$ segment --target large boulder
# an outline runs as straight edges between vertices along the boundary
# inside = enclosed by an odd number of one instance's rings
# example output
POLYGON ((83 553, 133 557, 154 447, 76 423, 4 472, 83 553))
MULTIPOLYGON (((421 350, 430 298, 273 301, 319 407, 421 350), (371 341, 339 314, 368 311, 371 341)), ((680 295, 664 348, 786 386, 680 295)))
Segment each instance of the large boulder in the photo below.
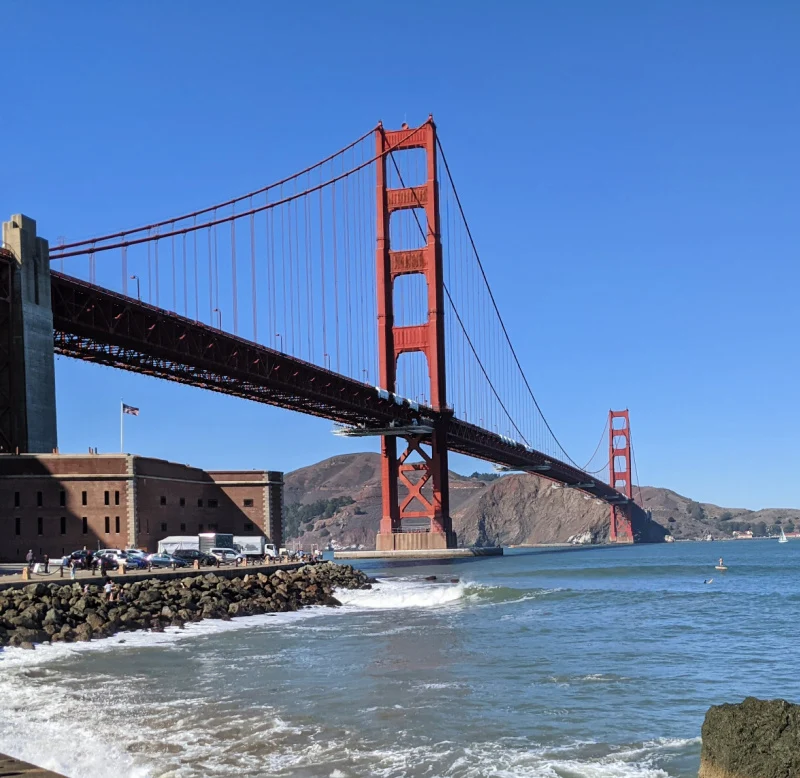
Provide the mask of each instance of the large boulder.
POLYGON ((708 710, 702 728, 702 745, 699 778, 800 778, 800 706, 780 699, 768 701, 748 697, 742 703, 713 706, 708 710))

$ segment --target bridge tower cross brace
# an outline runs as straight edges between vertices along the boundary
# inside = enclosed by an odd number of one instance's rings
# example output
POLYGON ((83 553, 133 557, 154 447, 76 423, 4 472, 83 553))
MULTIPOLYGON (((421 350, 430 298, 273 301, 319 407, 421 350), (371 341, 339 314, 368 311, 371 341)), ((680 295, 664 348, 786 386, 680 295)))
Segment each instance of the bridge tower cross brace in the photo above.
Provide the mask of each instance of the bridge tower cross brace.
POLYGON ((627 409, 623 411, 609 411, 609 484, 627 497, 628 503, 610 506, 610 520, 609 541, 613 543, 634 543, 632 524, 631 507, 633 503, 632 464, 629 412, 627 409))
POLYGON ((405 125, 399 130, 385 130, 381 124, 376 130, 377 168, 377 266, 379 377, 381 388, 395 393, 398 357, 403 353, 422 352, 426 358, 430 383, 430 401, 432 408, 445 414, 429 438, 407 436, 405 450, 398 456, 398 437, 383 436, 381 446, 382 490, 382 517, 376 547, 382 551, 451 548, 457 544, 449 512, 449 499, 445 357, 444 286, 436 157, 436 127, 431 117, 414 132, 405 125), (420 274, 426 279, 428 321, 408 326, 397 326, 394 322, 394 285, 398 276, 420 274), (389 189, 387 181, 387 165, 394 165, 388 150, 395 152, 422 148, 426 156, 426 181, 423 185, 389 189), (393 250, 390 241, 390 220, 397 211, 414 208, 424 211, 427 230, 425 244, 421 248, 393 250), (403 532, 404 519, 429 519, 428 532, 403 532), (421 461, 408 461, 416 453, 421 461))

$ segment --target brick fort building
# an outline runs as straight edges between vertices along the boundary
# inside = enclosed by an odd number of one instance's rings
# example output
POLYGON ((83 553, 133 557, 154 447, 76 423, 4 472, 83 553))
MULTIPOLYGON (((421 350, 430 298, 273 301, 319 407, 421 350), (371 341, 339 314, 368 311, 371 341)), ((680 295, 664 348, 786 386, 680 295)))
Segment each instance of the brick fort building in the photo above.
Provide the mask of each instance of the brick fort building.
POLYGON ((283 498, 283 473, 275 471, 238 470, 234 471, 207 471, 158 459, 125 454, 99 454, 77 455, 53 453, 45 454, 0 455, 0 561, 22 561, 30 548, 39 559, 45 554, 55 558, 82 548, 138 548, 155 552, 159 540, 170 535, 195 535, 206 531, 240 535, 266 535, 267 541, 282 546, 283 498))

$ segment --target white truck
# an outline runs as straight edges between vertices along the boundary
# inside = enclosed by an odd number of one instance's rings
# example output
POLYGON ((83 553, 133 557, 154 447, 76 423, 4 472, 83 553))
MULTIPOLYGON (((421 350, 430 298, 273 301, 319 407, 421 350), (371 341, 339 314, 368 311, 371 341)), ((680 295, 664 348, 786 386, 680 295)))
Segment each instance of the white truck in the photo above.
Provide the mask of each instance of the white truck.
POLYGON ((164 553, 171 554, 180 549, 190 549, 199 550, 199 536, 169 536, 163 539, 158 542, 158 553, 164 553))
POLYGON ((193 536, 169 536, 158 542, 158 552, 171 554, 180 549, 192 549, 211 554, 211 549, 224 548, 232 549, 248 557, 262 558, 268 556, 273 558, 277 557, 277 552, 274 544, 266 543, 266 539, 263 535, 255 536, 235 536, 231 534, 209 533, 203 533, 193 536))

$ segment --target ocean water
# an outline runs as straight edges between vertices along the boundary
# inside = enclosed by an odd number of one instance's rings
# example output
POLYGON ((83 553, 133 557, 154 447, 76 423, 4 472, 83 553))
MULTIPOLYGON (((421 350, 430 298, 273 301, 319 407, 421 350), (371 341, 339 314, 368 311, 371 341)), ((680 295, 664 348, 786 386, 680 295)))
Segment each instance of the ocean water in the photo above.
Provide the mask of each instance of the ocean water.
POLYGON ((384 583, 370 591, 340 593, 345 607, 199 624, 162 634, 134 633, 95 643, 0 652, 0 750, 76 778, 99 774, 136 778, 190 778, 232 776, 452 778, 644 778, 696 776, 699 759, 701 725, 707 706, 752 695, 800 701, 797 623, 800 606, 800 542, 743 541, 593 549, 512 551, 505 557, 430 563, 365 563, 361 566, 384 583), (731 568, 725 574, 712 569, 720 555, 731 568))

